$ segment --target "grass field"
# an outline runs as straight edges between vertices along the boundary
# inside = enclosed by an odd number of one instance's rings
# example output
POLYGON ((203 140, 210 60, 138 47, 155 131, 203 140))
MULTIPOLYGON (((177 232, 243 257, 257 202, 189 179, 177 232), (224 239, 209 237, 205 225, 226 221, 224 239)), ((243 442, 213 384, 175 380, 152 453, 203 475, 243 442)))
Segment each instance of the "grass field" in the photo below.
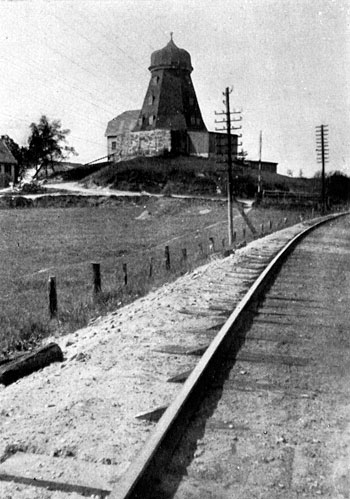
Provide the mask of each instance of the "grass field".
MULTIPOLYGON (((209 252, 209 237, 214 238, 216 251, 227 245, 226 214, 226 203, 217 201, 183 200, 168 198, 141 198, 137 201, 121 200, 119 206, 82 208, 14 209, 0 211, 2 234, 0 241, 0 255, 2 264, 0 270, 0 348, 5 351, 15 348, 27 348, 29 344, 51 333, 63 334, 86 324, 93 317, 104 313, 146 292, 154 286, 173 278, 194 266, 204 262, 209 252), (49 321, 47 281, 52 274, 57 280, 59 314, 57 319, 49 321), (93 297, 91 262, 100 262, 102 275, 102 292, 97 299, 93 297), (166 271, 164 263, 164 246, 169 244, 171 259, 171 271, 166 271), (126 262, 128 269, 128 286, 124 285, 123 266, 126 262), (182 260, 182 248, 187 248, 188 260, 185 265, 182 260), (149 278, 151 256, 153 260, 153 276, 149 278)), ((295 222, 296 212, 294 218, 282 211, 254 209, 249 214, 257 229, 263 222, 267 228, 268 220, 272 220, 275 228, 278 221, 287 215, 290 222, 295 222)), ((236 211, 234 223, 238 241, 242 239, 243 220, 236 211)), ((247 227, 246 234, 251 237, 247 227)))

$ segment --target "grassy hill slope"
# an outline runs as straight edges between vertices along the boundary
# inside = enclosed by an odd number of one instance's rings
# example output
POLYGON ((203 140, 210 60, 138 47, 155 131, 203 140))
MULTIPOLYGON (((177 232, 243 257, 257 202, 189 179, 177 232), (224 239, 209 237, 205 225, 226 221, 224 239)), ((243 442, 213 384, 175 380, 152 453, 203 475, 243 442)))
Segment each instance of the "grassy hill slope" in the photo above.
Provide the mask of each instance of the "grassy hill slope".
MULTIPOLYGON (((72 171, 65 178, 82 180, 88 185, 109 186, 118 190, 144 191, 169 194, 219 195, 226 194, 226 164, 218 164, 215 160, 201 158, 178 156, 180 157, 140 157, 117 163, 111 163, 92 172, 87 169, 85 178, 83 176, 84 170, 72 171)), ((264 188, 270 190, 298 191, 311 192, 317 188, 315 179, 293 178, 268 172, 262 172, 263 184, 264 188)), ((234 171, 234 187, 237 195, 253 197, 257 188, 257 170, 244 167, 234 171)))

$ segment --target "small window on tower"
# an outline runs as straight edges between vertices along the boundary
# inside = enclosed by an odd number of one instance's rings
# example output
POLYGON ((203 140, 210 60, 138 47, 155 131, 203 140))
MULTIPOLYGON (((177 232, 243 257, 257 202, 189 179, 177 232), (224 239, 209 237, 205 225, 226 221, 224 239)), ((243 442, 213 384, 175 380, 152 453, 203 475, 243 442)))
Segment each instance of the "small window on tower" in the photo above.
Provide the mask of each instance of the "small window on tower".
POLYGON ((194 125, 196 124, 196 120, 195 116, 191 116, 191 124, 194 125))
POLYGON ((160 83, 159 82, 159 76, 154 76, 153 78, 153 82, 156 84, 160 83))
POLYGON ((152 125, 154 120, 154 118, 151 114, 151 116, 149 116, 148 122, 149 120, 149 125, 152 125))
POLYGON ((200 118, 197 117, 196 119, 196 123, 199 127, 201 125, 201 121, 200 118))
POLYGON ((111 144, 111 148, 112 150, 116 150, 116 141, 112 141, 111 144))
POLYGON ((151 105, 153 104, 154 100, 154 96, 151 94, 150 93, 148 100, 148 104, 151 105))

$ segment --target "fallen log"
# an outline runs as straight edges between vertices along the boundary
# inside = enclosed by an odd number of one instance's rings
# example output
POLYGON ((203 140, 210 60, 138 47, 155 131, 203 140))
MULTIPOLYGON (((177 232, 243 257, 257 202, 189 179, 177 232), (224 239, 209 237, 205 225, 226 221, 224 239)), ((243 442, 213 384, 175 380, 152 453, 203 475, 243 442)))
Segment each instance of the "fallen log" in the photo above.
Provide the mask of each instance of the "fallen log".
POLYGON ((21 378, 47 366, 53 362, 59 362, 63 360, 63 354, 59 346, 55 343, 51 343, 28 354, 23 355, 17 359, 10 362, 1 367, 0 368, 0 383, 7 386, 21 378))

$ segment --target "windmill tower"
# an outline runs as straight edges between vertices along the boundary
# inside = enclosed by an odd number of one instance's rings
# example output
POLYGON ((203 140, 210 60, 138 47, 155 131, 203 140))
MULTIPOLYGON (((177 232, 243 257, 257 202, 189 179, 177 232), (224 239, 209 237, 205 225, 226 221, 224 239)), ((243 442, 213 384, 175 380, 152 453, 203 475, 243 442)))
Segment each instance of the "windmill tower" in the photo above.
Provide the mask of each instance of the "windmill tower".
POLYGON ((133 131, 148 131, 156 129, 203 131, 207 130, 203 120, 191 78, 192 67, 190 54, 186 50, 178 48, 174 43, 171 32, 171 38, 169 42, 163 49, 151 53, 151 64, 149 68, 151 77, 137 124, 133 131))

